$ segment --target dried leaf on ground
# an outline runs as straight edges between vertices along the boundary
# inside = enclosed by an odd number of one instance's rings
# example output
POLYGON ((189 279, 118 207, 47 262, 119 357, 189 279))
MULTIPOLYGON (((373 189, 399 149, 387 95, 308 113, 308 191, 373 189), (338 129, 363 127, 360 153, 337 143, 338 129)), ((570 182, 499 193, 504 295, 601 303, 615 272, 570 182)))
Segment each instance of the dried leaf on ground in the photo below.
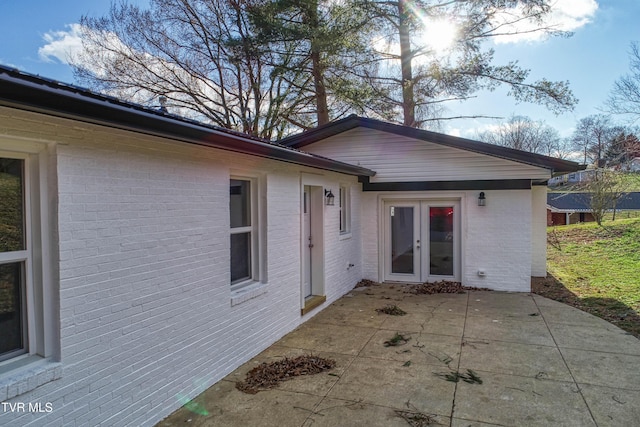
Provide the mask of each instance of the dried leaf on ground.
POLYGON ((410 336, 405 336, 401 334, 397 333, 392 338, 384 342, 384 346, 386 347, 393 346, 398 346, 406 344, 411 338, 410 336))
POLYGON ((368 287, 380 284, 378 283, 368 279, 362 279, 361 281, 356 284, 354 288, 368 287))
POLYGON ((440 425, 435 418, 429 415, 419 412, 415 411, 395 410, 396 416, 400 417, 406 421, 410 426, 415 427, 423 427, 435 425, 440 425))
POLYGON ((296 376, 316 374, 331 369, 337 364, 333 359, 327 359, 311 355, 302 355, 294 358, 285 358, 281 360, 270 363, 263 363, 248 372, 244 381, 240 381, 236 383, 236 388, 239 390, 249 394, 255 394, 259 391, 274 388, 281 382, 296 376))
POLYGON ((444 280, 432 283, 427 282, 420 284, 409 286, 407 293, 420 294, 428 294, 451 293, 464 293, 469 290, 477 290, 488 291, 491 289, 485 288, 481 288, 462 286, 460 282, 456 282, 444 280))
POLYGON ((381 308, 376 309, 376 312, 391 315, 398 316, 402 316, 408 314, 403 310, 401 309, 396 305, 389 304, 381 308))
POLYGON ((437 373, 436 375, 448 381, 458 383, 460 379, 467 383, 472 384, 482 384, 483 382, 481 378, 471 369, 467 369, 467 373, 460 373, 457 371, 453 372, 441 373, 437 373))

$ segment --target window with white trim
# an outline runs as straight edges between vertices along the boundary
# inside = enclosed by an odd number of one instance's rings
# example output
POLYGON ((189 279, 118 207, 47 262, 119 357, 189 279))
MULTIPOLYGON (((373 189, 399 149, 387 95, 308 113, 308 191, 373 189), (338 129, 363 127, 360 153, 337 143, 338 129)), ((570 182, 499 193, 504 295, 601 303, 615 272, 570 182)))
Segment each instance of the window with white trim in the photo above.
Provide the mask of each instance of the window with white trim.
POLYGON ((43 144, 0 137, 0 390, 7 390, 5 397, 9 399, 32 390, 44 384, 62 378, 62 367, 60 361, 60 311, 57 305, 59 290, 55 275, 56 267, 52 263, 52 255, 56 249, 51 237, 57 234, 51 228, 50 216, 52 211, 49 195, 50 182, 48 168, 51 151, 43 144))
POLYGON ((351 231, 350 216, 350 194, 349 187, 341 185, 339 189, 339 200, 340 218, 340 222, 339 229, 341 234, 346 234, 351 231))
POLYGON ((230 182, 230 265, 231 285, 232 289, 237 289, 249 283, 259 280, 259 244, 258 221, 257 190, 256 180, 251 178, 231 177, 230 182))
POLYGON ((25 159, 0 156, 0 361, 6 360, 27 353, 29 349, 28 318, 26 297, 27 293, 27 274, 31 269, 31 245, 27 239, 29 232, 27 228, 27 188, 25 169, 25 159))

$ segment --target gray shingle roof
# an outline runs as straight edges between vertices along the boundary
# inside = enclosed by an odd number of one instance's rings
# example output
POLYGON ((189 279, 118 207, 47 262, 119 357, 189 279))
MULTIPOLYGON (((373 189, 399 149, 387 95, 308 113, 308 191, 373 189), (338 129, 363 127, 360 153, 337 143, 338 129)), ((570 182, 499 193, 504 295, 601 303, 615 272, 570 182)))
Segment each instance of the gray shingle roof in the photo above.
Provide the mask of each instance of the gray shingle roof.
MULTIPOLYGON (((586 212, 591 210, 590 206, 591 194, 589 193, 547 193, 547 205, 555 211, 586 212)), ((640 210, 640 192, 630 192, 622 196, 618 201, 616 205, 616 210, 640 210)))

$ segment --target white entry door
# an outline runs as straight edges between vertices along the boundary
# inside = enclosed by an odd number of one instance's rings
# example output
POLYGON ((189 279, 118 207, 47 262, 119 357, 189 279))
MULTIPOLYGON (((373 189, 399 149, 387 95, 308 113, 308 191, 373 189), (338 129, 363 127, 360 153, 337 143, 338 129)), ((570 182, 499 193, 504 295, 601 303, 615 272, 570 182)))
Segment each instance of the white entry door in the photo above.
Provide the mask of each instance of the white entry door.
POLYGON ((385 218, 384 233, 384 280, 419 283, 427 281, 446 280, 459 280, 460 260, 459 201, 435 201, 423 200, 410 202, 398 201, 387 201, 384 205, 385 218))
POLYGON ((313 239, 311 225, 311 205, 310 190, 309 186, 304 186, 303 197, 303 221, 302 250, 303 258, 302 262, 303 268, 303 279, 302 288, 303 298, 306 298, 312 295, 312 257, 313 239))
POLYGON ((319 296, 324 295, 324 242, 323 238, 324 230, 323 224, 324 190, 322 186, 312 185, 304 185, 302 193, 301 244, 301 289, 302 303, 304 308, 304 301, 313 296, 319 296))

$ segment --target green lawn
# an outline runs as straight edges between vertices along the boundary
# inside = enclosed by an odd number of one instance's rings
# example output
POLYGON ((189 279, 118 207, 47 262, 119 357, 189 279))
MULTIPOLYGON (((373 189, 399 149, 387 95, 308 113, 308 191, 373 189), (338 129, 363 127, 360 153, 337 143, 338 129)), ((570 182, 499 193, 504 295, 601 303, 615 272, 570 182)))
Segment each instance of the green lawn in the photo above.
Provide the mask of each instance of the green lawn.
POLYGON ((604 222, 605 228, 599 227, 594 223, 590 223, 548 228, 548 271, 556 283, 552 285, 548 280, 545 285, 534 290, 551 297, 571 304, 608 320, 640 337, 640 218, 604 222))

